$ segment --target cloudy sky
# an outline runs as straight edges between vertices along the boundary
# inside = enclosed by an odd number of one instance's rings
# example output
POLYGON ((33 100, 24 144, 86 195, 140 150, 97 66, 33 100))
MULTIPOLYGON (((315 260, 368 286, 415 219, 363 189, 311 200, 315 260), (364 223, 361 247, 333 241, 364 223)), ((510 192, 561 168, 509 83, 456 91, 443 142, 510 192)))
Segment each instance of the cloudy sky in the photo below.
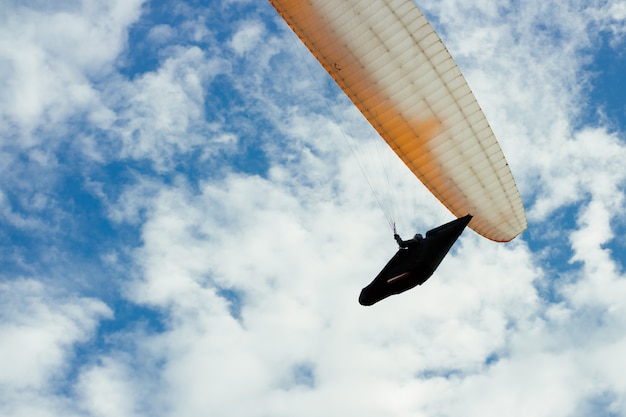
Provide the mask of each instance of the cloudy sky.
MULTIPOLYGON (((626 416, 626 198, 626 55, 626 4, 625 0, 507 1, 420 0, 421 7, 459 64, 501 143, 525 202, 530 228, 509 244, 493 243, 467 229, 435 275, 424 286, 367 308, 358 305, 359 290, 370 282, 396 249, 387 220, 374 195, 389 193, 402 235, 423 232, 453 218, 398 161, 387 163, 387 185, 368 184, 349 145, 356 142, 367 153, 379 143, 374 132, 265 0, 195 1, 0 0, 0 416, 96 416, 100 417, 171 416, 626 416)), ((365 170, 379 178, 376 166, 365 170)))

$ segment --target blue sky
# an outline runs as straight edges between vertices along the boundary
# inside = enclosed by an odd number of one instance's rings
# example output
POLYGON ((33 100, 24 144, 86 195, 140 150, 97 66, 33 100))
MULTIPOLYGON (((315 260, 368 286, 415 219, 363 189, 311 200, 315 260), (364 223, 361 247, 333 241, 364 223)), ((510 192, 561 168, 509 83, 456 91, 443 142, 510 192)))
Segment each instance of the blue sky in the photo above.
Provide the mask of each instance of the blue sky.
MULTIPOLYGON (((428 284, 367 309, 357 304, 358 294, 396 250, 389 227, 345 140, 360 141, 364 150, 380 149, 374 132, 265 1, 180 2, 67 0, 53 3, 0 1, 0 414, 4 416, 289 416, 293 415, 430 416, 626 416, 626 300, 625 252, 626 108, 625 57, 626 5, 623 1, 422 1, 418 3, 455 57, 500 141, 527 208, 529 229, 510 244, 496 244, 467 231, 428 284)), ((385 187, 395 195, 401 233, 411 236, 451 219, 450 213, 392 158, 385 187)))

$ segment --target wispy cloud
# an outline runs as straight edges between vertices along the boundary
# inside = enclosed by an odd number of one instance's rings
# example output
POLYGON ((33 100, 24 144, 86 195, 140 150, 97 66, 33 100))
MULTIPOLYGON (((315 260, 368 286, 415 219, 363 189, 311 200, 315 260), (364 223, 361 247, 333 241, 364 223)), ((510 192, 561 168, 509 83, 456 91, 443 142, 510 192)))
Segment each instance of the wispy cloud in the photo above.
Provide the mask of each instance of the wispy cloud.
POLYGON ((63 390, 68 369, 75 357, 74 353, 78 345, 87 341, 93 337, 100 320, 112 318, 112 311, 99 300, 68 294, 63 290, 58 290, 31 279, 15 279, 0 284, 0 297, 1 301, 0 314, 2 321, 0 328, 0 350, 3 360, 3 369, 0 382, 3 388, 0 398, 0 409, 7 415, 15 415, 14 410, 18 410, 18 415, 29 410, 33 412, 43 412, 46 408, 46 403, 55 402, 54 397, 63 390), (37 402, 29 405, 33 400, 37 402))

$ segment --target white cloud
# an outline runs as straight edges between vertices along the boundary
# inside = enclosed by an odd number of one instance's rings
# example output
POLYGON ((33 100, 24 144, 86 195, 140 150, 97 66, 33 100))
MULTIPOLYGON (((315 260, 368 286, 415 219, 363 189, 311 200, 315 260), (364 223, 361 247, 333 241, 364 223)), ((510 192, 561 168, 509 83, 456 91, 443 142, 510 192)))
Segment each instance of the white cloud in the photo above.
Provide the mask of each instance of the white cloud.
POLYGON ((105 417, 126 417, 143 415, 137 408, 137 397, 141 395, 140 390, 134 383, 133 373, 131 369, 123 364, 110 358, 103 358, 100 364, 88 368, 83 371, 77 384, 78 396, 82 405, 90 416, 105 417))
POLYGON ((614 48, 617 49, 623 44, 624 36, 626 32, 626 4, 623 0, 609 1, 605 9, 606 13, 600 13, 601 19, 606 19, 614 37, 611 43, 614 48))
MULTIPOLYGON (((2 215, 4 222, 18 228, 37 229, 43 226, 38 220, 14 211, 5 193, 0 190, 0 212, 2 215)), ((43 203, 41 199, 46 197, 37 194, 33 202, 36 207, 43 203)))
POLYGON ((590 197, 610 206, 616 215, 621 209, 623 198, 623 189, 626 179, 626 171, 622 162, 626 156, 626 145, 614 134, 610 134, 603 129, 586 129, 576 133, 570 133, 572 137, 556 136, 553 142, 547 143, 541 148, 536 149, 538 153, 533 163, 544 178, 538 185, 539 197, 529 214, 531 218, 544 219, 559 208, 584 200, 590 197))
POLYGON ((5 388, 1 403, 11 400, 15 390, 35 391, 45 393, 55 380, 62 381, 68 366, 69 360, 73 358, 73 349, 78 343, 85 342, 94 335, 98 320, 110 317, 111 311, 100 301, 83 297, 62 296, 59 291, 33 280, 18 280, 1 283, 0 288, 2 324, 0 326, 0 352, 3 364, 0 382, 5 388))
POLYGON ((121 158, 150 159, 159 170, 171 168, 172 160, 177 154, 188 152, 210 138, 213 129, 207 121, 204 109, 205 103, 205 84, 214 76, 227 70, 228 66, 224 60, 208 58, 198 47, 180 48, 172 49, 171 54, 157 71, 145 73, 134 81, 125 81, 111 85, 110 97, 109 101, 117 113, 114 120, 110 120, 108 126, 102 127, 110 130, 110 140, 114 143, 119 138, 122 143, 121 158))
POLYGON ((169 25, 161 24, 156 26, 149 30, 148 38, 153 42, 157 44, 164 44, 171 40, 175 36, 176 30, 169 25))
POLYGON ((3 13, 0 35, 0 54, 2 86, 0 96, 0 110, 5 128, 4 140, 8 139, 7 134, 15 135, 12 140, 19 138, 23 146, 30 146, 40 140, 39 135, 33 135, 33 131, 39 127, 47 131, 55 131, 68 117, 93 110, 97 112, 101 105, 90 79, 108 73, 115 59, 125 45, 127 26, 138 17, 141 3, 137 1, 110 2, 103 6, 97 2, 86 1, 67 9, 60 3, 58 9, 44 11, 26 6, 18 6, 3 13))
POLYGON ((233 36, 230 41, 229 45, 237 54, 242 55, 250 51, 256 47, 263 38, 263 34, 265 31, 264 25, 258 21, 248 21, 240 24, 240 28, 233 36))

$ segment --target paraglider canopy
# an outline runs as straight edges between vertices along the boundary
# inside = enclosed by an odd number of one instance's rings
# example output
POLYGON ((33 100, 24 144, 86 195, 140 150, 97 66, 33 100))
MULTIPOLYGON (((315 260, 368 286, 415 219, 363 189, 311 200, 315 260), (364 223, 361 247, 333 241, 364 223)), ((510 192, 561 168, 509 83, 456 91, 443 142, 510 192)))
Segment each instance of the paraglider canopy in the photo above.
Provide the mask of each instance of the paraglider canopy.
POLYGON ((525 211, 513 177, 499 145, 483 113, 460 71, 440 39, 419 9, 409 0, 269 0, 274 7, 383 138, 407 166, 457 218, 471 212, 474 217, 468 226, 480 234, 495 241, 510 241, 526 228, 525 211))

